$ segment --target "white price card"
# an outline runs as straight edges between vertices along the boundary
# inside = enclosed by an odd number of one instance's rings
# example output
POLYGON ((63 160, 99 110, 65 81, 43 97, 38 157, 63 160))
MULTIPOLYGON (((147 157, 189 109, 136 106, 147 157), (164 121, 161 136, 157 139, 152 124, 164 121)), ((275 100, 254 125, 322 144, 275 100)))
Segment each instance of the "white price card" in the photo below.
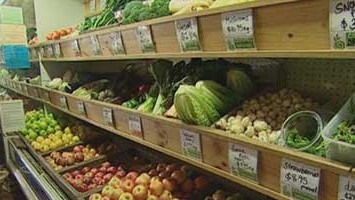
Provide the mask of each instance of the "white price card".
POLYGON ((101 51, 100 44, 98 38, 99 37, 95 35, 91 35, 90 38, 91 43, 91 47, 93 51, 93 54, 97 56, 97 55, 101 55, 101 51))
POLYGON ((130 115, 128 119, 129 121, 128 120, 129 129, 130 133, 135 136, 143 139, 143 135, 141 123, 141 118, 137 116, 131 115, 130 115))
POLYGON ((202 50, 200 43, 200 41, 198 31, 198 27, 197 20, 194 16, 194 18, 183 19, 175 21, 175 27, 177 36, 181 51, 183 52, 190 51, 198 51, 202 50))
POLYGON ((60 107, 65 109, 69 109, 68 108, 67 100, 65 96, 60 96, 60 107))
POLYGON ((111 108, 103 108, 102 110, 104 123, 107 125, 112 126, 113 126, 114 122, 113 121, 113 112, 111 108))
POLYGON ((100 10, 104 10, 106 6, 107 0, 100 0, 100 10))
POLYGON ((229 51, 233 51, 243 49, 255 49, 255 44, 253 26, 253 13, 251 8, 246 10, 236 11, 221 14, 222 20, 222 29, 224 34, 226 45, 229 51))
POLYGON ((355 2, 352 0, 351 1, 347 0, 330 0, 330 36, 331 44, 333 49, 355 49, 355 12, 354 8, 355 2))
POLYGON ((86 112, 85 107, 83 101, 77 101, 77 107, 78 111, 80 114, 81 115, 82 115, 86 116, 86 112))
POLYGON ((48 45, 44 48, 46 48, 46 57, 49 58, 53 57, 54 55, 52 45, 48 45))
POLYGON ((114 32, 110 33, 111 45, 111 52, 113 55, 124 54, 125 52, 125 51, 122 41, 121 33, 118 31, 116 32, 114 32))
POLYGON ((181 147, 183 155, 184 155, 195 160, 202 161, 202 155, 200 138, 200 134, 183 129, 180 130, 181 147))
POLYGON ((339 176, 339 181, 338 196, 338 200, 355 200, 355 179, 353 178, 343 176, 339 176))
POLYGON ((56 58, 62 57, 61 56, 61 50, 60 43, 55 43, 54 45, 53 43, 54 55, 56 58))
POLYGON ((81 54, 79 43, 77 39, 76 39, 72 41, 71 46, 73 54, 77 57, 82 55, 81 54))
POLYGON ((286 159, 282 159, 281 172, 280 177, 281 185, 280 183, 281 189, 281 193, 287 196, 291 197, 296 200, 305 200, 303 199, 312 200, 317 200, 318 198, 319 187, 320 173, 320 169, 307 165, 286 159))
POLYGON ((151 32, 150 26, 140 26, 135 29, 136 38, 137 40, 140 48, 143 53, 153 53, 155 52, 155 48, 151 32))
POLYGON ((23 104, 22 100, 13 100, 9 101, 0 101, 0 117, 2 133, 8 133, 12 132, 19 131, 24 127, 25 127, 25 120, 23 104))
POLYGON ((90 13, 94 13, 96 10, 96 0, 90 0, 89 4, 90 12, 90 13))
POLYGON ((45 52, 44 47, 40 47, 39 50, 41 57, 44 57, 45 56, 45 52))
POLYGON ((229 160, 231 171, 232 174, 246 178, 253 181, 258 182, 258 152, 255 150, 247 148, 237 144, 230 143, 229 146, 229 160))

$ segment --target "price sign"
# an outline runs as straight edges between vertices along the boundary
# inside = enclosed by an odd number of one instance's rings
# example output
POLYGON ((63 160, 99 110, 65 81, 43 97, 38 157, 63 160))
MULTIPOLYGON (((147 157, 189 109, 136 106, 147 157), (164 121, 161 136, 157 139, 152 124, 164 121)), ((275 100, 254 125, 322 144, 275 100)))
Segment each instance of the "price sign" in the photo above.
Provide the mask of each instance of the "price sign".
POLYGON ((48 57, 49 58, 54 56, 52 45, 47 45, 46 48, 46 57, 48 57))
POLYGON ((77 108, 80 115, 82 115, 86 116, 86 112, 85 107, 83 101, 77 101, 77 108))
POLYGON ((44 47, 40 47, 39 50, 41 56, 44 57, 45 56, 45 52, 44 47))
POLYGON ((200 139, 200 135, 197 133, 193 132, 183 129, 180 130, 181 146, 183 155, 196 160, 202 161, 202 155, 200 139))
POLYGON ((129 129, 131 133, 135 136, 143 139, 143 134, 141 124, 141 119, 140 117, 131 115, 128 120, 129 120, 129 129))
POLYGON ((101 50, 99 41, 97 36, 96 35, 92 35, 91 37, 90 35, 91 47, 93 51, 93 54, 97 56, 97 55, 101 55, 101 50))
POLYGON ((244 147, 240 145, 230 143, 229 146, 229 161, 231 168, 231 173, 238 176, 241 176, 250 180, 257 182, 258 180, 257 168, 258 160, 258 151, 254 150, 244 147))
POLYGON ((112 40, 111 45, 111 53, 114 55, 120 54, 124 54, 125 52, 124 47, 122 41, 121 33, 118 31, 116 32, 114 32, 110 34, 111 42, 112 40))
POLYGON ((62 57, 61 56, 61 50, 60 43, 55 43, 54 45, 53 43, 54 55, 56 58, 62 57))
POLYGON ((355 200, 355 179, 348 177, 343 176, 339 176, 339 183, 338 196, 338 200, 355 200))
POLYGON ((103 119, 105 124, 111 126, 113 126, 113 113, 112 109, 108 108, 103 108, 103 119))
POLYGON ((100 10, 103 10, 106 6, 107 0, 100 0, 100 10))
POLYGON ((354 1, 344 0, 330 0, 330 37, 332 48, 337 49, 355 49, 355 20, 354 1))
POLYGON ((96 10, 96 1, 94 0, 90 0, 89 4, 90 12, 90 13, 94 13, 96 10))
POLYGON ((202 49, 200 43, 198 31, 197 19, 195 18, 190 18, 188 19, 183 19, 175 21, 175 27, 181 51, 183 52, 190 51, 199 51, 202 49))
POLYGON ((137 40, 140 48, 143 53, 153 53, 155 52, 155 48, 154 43, 152 38, 150 26, 138 26, 135 31, 137 40))
POLYGON ((82 55, 81 54, 81 53, 79 44, 78 39, 77 41, 76 39, 72 41, 71 46, 73 54, 77 57, 82 55))
POLYGON ((61 108, 68 109, 67 100, 65 96, 60 96, 60 106, 61 108))
POLYGON ((251 9, 247 9, 249 10, 236 11, 222 14, 222 27, 225 39, 226 45, 229 51, 234 51, 240 49, 251 49, 255 48, 254 36, 253 27, 253 13, 251 9))
POLYGON ((311 200, 317 200, 318 198, 319 185, 320 175, 320 169, 300 163, 292 161, 285 159, 282 160, 280 180, 281 178, 281 193, 290 197, 297 200, 302 200, 306 199, 311 200))

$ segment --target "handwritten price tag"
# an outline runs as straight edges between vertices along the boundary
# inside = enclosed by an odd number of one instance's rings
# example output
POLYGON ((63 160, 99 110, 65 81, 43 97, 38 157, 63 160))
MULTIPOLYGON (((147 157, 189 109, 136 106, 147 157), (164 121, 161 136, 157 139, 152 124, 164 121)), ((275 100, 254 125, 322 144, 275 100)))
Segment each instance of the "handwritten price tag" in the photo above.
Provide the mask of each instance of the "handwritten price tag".
POLYGON ((130 117, 129 115, 129 129, 131 133, 135 136, 143 139, 143 134, 141 124, 141 119, 140 117, 131 115, 130 117))
MULTIPOLYGON (((332 48, 337 49, 355 49, 355 13, 353 8, 349 7, 349 1, 347 0, 332 0, 330 4, 330 36, 332 48)), ((353 3, 352 0, 350 3, 353 3)))
POLYGON ((222 14, 222 27, 226 43, 228 50, 233 51, 240 49, 251 49, 255 48, 254 38, 253 23, 253 13, 251 9, 247 9, 249 10, 236 11, 222 14))
POLYGON ((283 158, 282 162, 280 180, 281 178, 281 193, 290 197, 297 200, 302 200, 306 199, 313 200, 317 200, 318 198, 319 185, 320 175, 320 169, 300 163, 288 160, 283 158))
POLYGON ((175 27, 181 51, 185 52, 188 51, 200 51, 201 47, 199 38, 197 20, 196 18, 191 18, 187 19, 184 19, 175 21, 175 27))
POLYGON ((91 47, 93 51, 93 54, 97 56, 97 55, 101 55, 101 50, 99 41, 97 36, 96 35, 92 35, 91 37, 90 35, 91 47))
POLYGON ((86 112, 85 107, 83 101, 79 101, 77 102, 77 106, 78 112, 81 114, 79 115, 83 115, 86 116, 86 112))
POLYGON ((89 4, 90 12, 90 13, 94 13, 96 10, 96 1, 94 0, 90 0, 89 4))
POLYGON ((100 0, 100 10, 103 10, 106 6, 107 0, 100 0))
POLYGON ((258 162, 258 151, 254 150, 244 147, 240 145, 230 143, 229 146, 229 161, 231 168, 231 173, 238 176, 241 176, 250 180, 257 182, 258 180, 257 166, 258 162))
POLYGON ((75 56, 77 57, 81 56, 81 53, 79 44, 78 40, 73 40, 71 44, 72 51, 75 56))
POLYGON ((153 53, 155 52, 155 48, 154 43, 152 38, 150 26, 138 26, 135 31, 137 40, 140 48, 143 53, 153 53))
POLYGON ((339 183, 338 196, 338 200, 355 200, 355 179, 343 176, 339 176, 339 183))
POLYGON ((200 139, 200 135, 197 133, 193 132, 183 129, 180 130, 181 146, 183 155, 196 160, 202 161, 202 155, 200 139))
POLYGON ((111 42, 112 40, 111 45, 111 52, 113 55, 124 54, 125 52, 125 51, 122 41, 121 33, 118 31, 116 32, 114 32, 110 34, 111 42))
POLYGON ((60 96, 60 106, 61 108, 68 109, 67 100, 65 96, 60 96))
POLYGON ((53 44, 54 54, 55 57, 57 58, 61 57, 61 48, 59 43, 55 43, 57 44, 53 44))
POLYGON ((50 58, 54 56, 54 54, 53 50, 52 45, 47 45, 46 48, 46 57, 50 58))
POLYGON ((113 113, 112 109, 108 108, 103 108, 103 119, 105 124, 111 126, 113 126, 114 122, 113 124, 113 113))

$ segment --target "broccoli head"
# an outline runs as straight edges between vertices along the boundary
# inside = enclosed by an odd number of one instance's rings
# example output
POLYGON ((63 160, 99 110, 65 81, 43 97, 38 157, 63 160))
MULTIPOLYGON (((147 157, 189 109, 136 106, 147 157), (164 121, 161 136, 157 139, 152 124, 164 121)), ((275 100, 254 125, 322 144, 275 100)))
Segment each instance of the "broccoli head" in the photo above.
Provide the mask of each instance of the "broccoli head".
POLYGON ((169 5, 170 1, 171 0, 154 0, 151 5, 151 9, 152 8, 154 13, 159 17, 170 15, 169 5))

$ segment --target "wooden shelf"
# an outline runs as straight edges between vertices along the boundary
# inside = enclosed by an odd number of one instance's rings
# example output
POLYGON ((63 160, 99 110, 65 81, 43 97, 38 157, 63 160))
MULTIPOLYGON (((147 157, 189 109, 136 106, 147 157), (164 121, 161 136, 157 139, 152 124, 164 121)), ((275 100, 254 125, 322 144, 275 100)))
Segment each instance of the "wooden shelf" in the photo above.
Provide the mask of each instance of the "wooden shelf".
POLYGON ((299 152, 279 146, 267 144, 247 138, 230 135, 222 131, 206 127, 194 126, 185 124, 178 120, 170 119, 149 114, 141 113, 135 110, 125 108, 118 105, 89 100, 83 100, 70 94, 64 93, 10 80, 6 80, 1 84, 5 87, 18 93, 44 103, 80 119, 88 122, 96 126, 166 154, 184 161, 242 185, 264 194, 277 199, 288 199, 284 195, 280 194, 280 175, 281 163, 283 158, 288 159, 319 168, 321 171, 319 199, 326 200, 337 199, 338 179, 339 175, 355 175, 355 172, 352 167, 344 164, 310 154, 299 152), (258 178, 259 184, 231 174, 230 172, 228 147, 230 143, 238 144, 258 151, 258 178), (183 155, 181 148, 180 131, 182 129, 191 131, 199 134, 201 143, 202 155, 202 161, 198 161, 183 155), (143 137, 138 137, 132 133, 129 128, 129 118, 132 116, 138 117, 141 121, 143 137), (106 125, 102 112, 104 108, 112 110, 113 118, 113 126, 106 125), (86 114, 77 109, 79 103, 85 106, 86 114), (63 106, 62 98, 66 99, 67 104, 63 106))
POLYGON ((72 38, 55 41, 45 42, 32 48, 38 51, 42 47, 59 43, 61 47, 62 55, 58 58, 51 56, 44 57, 42 54, 43 61, 76 61, 99 60, 144 59, 167 58, 216 57, 253 57, 286 58, 354 58, 355 50, 345 50, 339 51, 330 49, 329 19, 329 1, 325 0, 269 0, 267 1, 260 1, 248 2, 236 5, 213 9, 209 9, 194 13, 164 17, 127 25, 109 27, 83 34, 72 38), (254 26, 254 37, 257 50, 244 50, 236 52, 231 52, 227 50, 221 24, 221 15, 226 12, 246 9, 253 8, 254 26), (181 19, 189 18, 196 17, 198 25, 200 42, 203 50, 199 52, 181 52, 175 29, 175 21, 181 19), (135 29, 140 26, 149 25, 150 26, 156 52, 148 54, 142 53, 137 41, 135 34, 135 29), (110 37, 110 33, 118 31, 121 33, 122 40, 125 50, 125 54, 115 55, 110 50, 113 39, 110 37), (98 37, 101 53, 100 55, 94 55, 90 37, 94 35, 98 37), (77 39, 81 50, 81 57, 74 54, 71 43, 77 39))

